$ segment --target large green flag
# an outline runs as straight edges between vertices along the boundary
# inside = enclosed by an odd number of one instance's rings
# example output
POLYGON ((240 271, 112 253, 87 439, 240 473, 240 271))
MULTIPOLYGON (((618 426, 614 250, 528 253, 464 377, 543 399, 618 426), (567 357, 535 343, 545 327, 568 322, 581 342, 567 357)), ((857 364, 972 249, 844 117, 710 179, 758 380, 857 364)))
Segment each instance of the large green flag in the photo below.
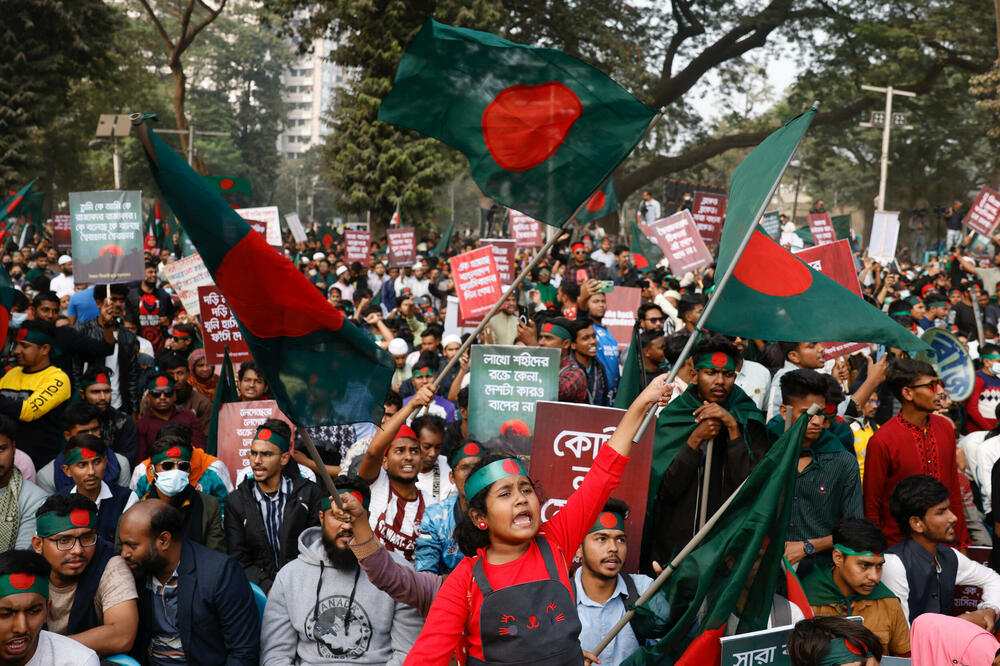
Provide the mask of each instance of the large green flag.
POLYGON ((456 222, 453 218, 434 250, 435 257, 444 258, 450 246, 452 237, 455 229, 456 222))
POLYGON ((220 410, 223 404, 236 402, 240 400, 236 385, 233 365, 230 358, 228 345, 226 345, 218 383, 215 391, 211 416, 206 441, 205 451, 211 455, 218 455, 218 424, 220 410))
POLYGON ((623 367, 615 398, 614 407, 621 409, 627 409, 645 386, 644 377, 645 373, 639 336, 639 326, 637 322, 633 328, 631 339, 623 367))
POLYGON ((251 198, 252 190, 250 180, 241 177, 217 176, 210 176, 203 176, 207 182, 220 194, 241 194, 251 198))
POLYGON ((663 259, 664 255, 660 247, 645 235, 635 220, 630 222, 631 230, 631 250, 633 262, 639 273, 644 275, 653 271, 659 262, 663 259))
POLYGON ((737 258, 737 251, 747 231, 763 211, 787 165, 816 112, 816 108, 810 108, 765 139, 733 172, 730 182, 730 196, 721 241, 716 275, 722 275, 732 262, 737 262, 732 277, 717 295, 718 300, 703 326, 713 331, 747 338, 795 341, 828 341, 875 342, 906 350, 926 349, 926 345, 911 333, 856 295, 795 257, 768 236, 758 225, 742 255, 737 258))
POLYGON ((486 196, 552 226, 561 226, 613 171, 639 141, 656 113, 594 67, 560 51, 526 46, 484 32, 452 27, 429 19, 404 52, 392 89, 382 103, 377 118, 435 137, 466 155, 473 179, 486 196))
POLYGON ((617 213, 619 206, 612 178, 608 178, 604 185, 596 192, 591 196, 587 203, 577 216, 577 220, 582 224, 586 224, 593 220, 597 220, 613 213, 617 213))
POLYGON ((20 208, 24 202, 25 197, 38 180, 35 178, 3 202, 0 206, 0 221, 5 219, 18 213, 20 208))
POLYGON ((735 618, 737 634, 765 629, 781 567, 794 490, 801 440, 809 419, 800 417, 754 468, 732 503, 698 546, 680 564, 674 573, 648 603, 638 607, 634 625, 646 635, 663 636, 657 645, 640 649, 622 663, 632 666, 655 663, 669 663, 678 666, 700 666, 719 663, 721 638, 731 618, 735 618), (663 616, 664 601, 669 603, 669 618, 663 616))
POLYGON ((850 228, 851 214, 844 214, 846 215, 833 216, 831 219, 832 225, 834 229, 836 239, 841 240, 850 240, 850 228))

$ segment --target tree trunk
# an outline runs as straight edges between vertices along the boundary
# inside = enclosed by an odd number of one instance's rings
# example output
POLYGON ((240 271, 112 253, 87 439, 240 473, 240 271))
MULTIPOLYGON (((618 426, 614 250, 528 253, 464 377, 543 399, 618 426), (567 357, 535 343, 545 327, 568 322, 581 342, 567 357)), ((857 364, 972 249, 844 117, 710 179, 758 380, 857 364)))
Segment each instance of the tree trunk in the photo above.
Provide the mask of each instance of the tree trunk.
MULTIPOLYGON (((186 161, 190 151, 188 131, 189 127, 185 112, 186 90, 187 78, 179 59, 171 67, 174 82, 173 105, 177 129, 184 131, 179 135, 183 154, 186 161)), ((200 175, 207 175, 207 171, 200 157, 195 152, 191 165, 200 175)))

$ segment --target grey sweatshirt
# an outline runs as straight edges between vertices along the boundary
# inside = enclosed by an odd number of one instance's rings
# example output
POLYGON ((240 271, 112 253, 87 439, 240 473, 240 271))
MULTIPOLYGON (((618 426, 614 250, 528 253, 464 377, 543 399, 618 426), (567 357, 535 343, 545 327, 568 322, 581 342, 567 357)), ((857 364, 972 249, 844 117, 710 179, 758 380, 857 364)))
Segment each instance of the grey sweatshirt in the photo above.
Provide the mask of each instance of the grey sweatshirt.
POLYGON ((346 636, 344 629, 345 617, 355 580, 355 572, 335 569, 326 555, 321 538, 321 526, 304 530, 299 539, 299 556, 279 571, 269 594, 263 618, 261 654, 261 666, 304 664, 401 664, 420 632, 423 622, 417 610, 396 602, 371 584, 362 569, 358 578, 346 636), (318 621, 312 620, 318 598, 318 621), (322 583, 317 591, 322 567, 322 583))

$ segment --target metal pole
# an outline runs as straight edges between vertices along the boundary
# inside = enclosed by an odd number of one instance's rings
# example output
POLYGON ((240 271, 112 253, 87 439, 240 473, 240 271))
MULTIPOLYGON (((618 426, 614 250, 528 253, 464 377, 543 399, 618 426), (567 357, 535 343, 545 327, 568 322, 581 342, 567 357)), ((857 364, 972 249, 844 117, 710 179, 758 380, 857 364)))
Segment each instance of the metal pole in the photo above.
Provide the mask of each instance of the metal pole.
POLYGON ((188 131, 188 137, 189 141, 188 150, 188 164, 193 167, 194 149, 194 138, 195 132, 193 124, 189 124, 188 131))
POLYGON ((304 443, 314 463, 317 467, 317 472, 334 502, 339 509, 343 508, 342 502, 334 482, 327 469, 306 428, 304 427, 299 427, 299 432, 304 443))
POLYGON ((878 201, 878 210, 886 211, 885 204, 885 199, 887 180, 889 153, 889 148, 893 94, 893 90, 892 86, 887 86, 886 91, 885 116, 883 126, 882 148, 881 152, 880 179, 878 201))
POLYGON ((115 190, 122 190, 122 163, 118 143, 118 136, 113 134, 112 138, 113 150, 113 162, 114 180, 115 190))
POLYGON ((707 507, 709 496, 710 477, 712 466, 712 460, 714 445, 714 438, 709 440, 706 449, 706 458, 700 507, 698 525, 700 530, 705 525, 707 518, 707 507))

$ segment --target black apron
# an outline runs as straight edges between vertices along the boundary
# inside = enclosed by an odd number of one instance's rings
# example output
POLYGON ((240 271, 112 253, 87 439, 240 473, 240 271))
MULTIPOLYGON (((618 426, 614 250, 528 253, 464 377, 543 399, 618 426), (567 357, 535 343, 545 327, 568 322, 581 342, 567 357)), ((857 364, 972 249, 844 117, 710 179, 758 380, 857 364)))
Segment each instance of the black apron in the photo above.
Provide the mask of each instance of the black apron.
POLYGON ((479 628, 485 661, 469 655, 468 666, 577 666, 583 664, 582 650, 579 641, 581 625, 572 596, 560 579, 551 547, 543 536, 535 539, 543 557, 549 578, 542 580, 514 585, 495 591, 487 580, 481 557, 473 565, 473 577, 484 598, 480 609, 479 628))

